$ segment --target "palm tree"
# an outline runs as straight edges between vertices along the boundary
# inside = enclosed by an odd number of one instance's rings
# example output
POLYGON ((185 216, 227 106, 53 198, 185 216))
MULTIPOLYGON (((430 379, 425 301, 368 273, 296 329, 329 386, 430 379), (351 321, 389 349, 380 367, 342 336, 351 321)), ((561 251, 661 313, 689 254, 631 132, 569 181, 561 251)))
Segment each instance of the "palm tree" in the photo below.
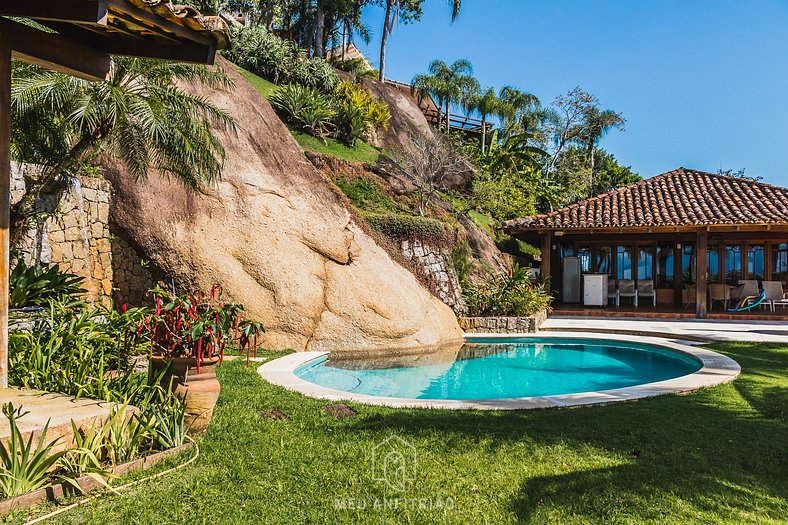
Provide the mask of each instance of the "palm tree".
POLYGON ((469 112, 478 114, 482 120, 481 131, 481 153, 484 154, 486 149, 487 119, 490 116, 497 116, 504 119, 514 112, 513 107, 501 98, 492 87, 488 87, 480 92, 471 94, 465 102, 465 109, 469 112))
MULTIPOLYGON (((421 98, 431 94, 437 100, 440 112, 445 119, 447 133, 449 129, 449 117, 451 104, 462 103, 479 90, 479 83, 473 76, 473 69, 471 63, 465 59, 459 59, 449 65, 440 60, 433 60, 429 66, 429 74, 415 76, 412 81, 411 88, 414 95, 421 98)), ((441 119, 439 115, 439 129, 441 119)))
POLYGON ((504 127, 507 128, 523 118, 531 115, 540 110, 541 106, 539 99, 535 95, 528 93, 508 85, 501 88, 499 94, 499 98, 508 105, 510 110, 509 114, 504 116, 504 127))
MULTIPOLYGON (((233 83, 220 68, 211 69, 201 66, 118 56, 113 62, 108 81, 92 83, 33 66, 16 64, 12 86, 12 112, 16 126, 25 126, 41 115, 47 115, 49 122, 57 123, 56 140, 46 141, 35 161, 45 163, 39 177, 29 183, 25 196, 12 209, 12 225, 17 239, 26 220, 32 215, 36 198, 42 189, 53 186, 100 152, 119 159, 134 176, 144 179, 150 166, 192 188, 212 183, 220 177, 226 152, 213 132, 212 126, 235 131, 235 120, 225 111, 203 97, 185 92, 178 84, 198 83, 215 88, 229 88, 233 83)), ((33 148, 29 144, 13 148, 18 160, 27 161, 33 148)))
MULTIPOLYGON (((385 4, 385 11, 384 22, 381 39, 379 71, 379 81, 385 81, 386 48, 388 37, 393 30, 396 21, 402 19, 406 20, 419 18, 421 13, 421 5, 424 0, 382 0, 385 4)), ((461 7, 461 0, 447 0, 451 5, 452 10, 451 21, 454 22, 459 15, 461 7)))

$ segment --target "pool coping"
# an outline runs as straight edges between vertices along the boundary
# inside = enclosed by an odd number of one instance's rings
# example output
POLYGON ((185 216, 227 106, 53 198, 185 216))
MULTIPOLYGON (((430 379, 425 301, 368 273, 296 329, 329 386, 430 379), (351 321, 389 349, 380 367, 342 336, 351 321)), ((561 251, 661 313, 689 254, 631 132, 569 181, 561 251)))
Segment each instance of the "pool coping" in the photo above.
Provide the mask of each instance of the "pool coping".
POLYGON ((371 405, 401 408, 472 409, 483 410, 506 410, 563 407, 603 404, 646 398, 660 395, 684 393, 729 382, 735 379, 741 371, 740 365, 733 359, 713 351, 657 337, 635 336, 620 334, 601 334, 597 332, 551 332, 532 334, 486 334, 480 333, 466 334, 466 339, 494 337, 498 339, 535 338, 565 338, 607 340, 641 343, 662 347, 692 356, 701 362, 702 367, 694 373, 666 380, 622 388, 583 393, 528 397, 506 398, 487 400, 441 400, 385 397, 351 393, 321 386, 302 379, 295 375, 295 370, 304 365, 328 355, 328 352, 297 352, 271 361, 260 366, 257 371, 261 378, 271 383, 310 397, 335 401, 348 401, 371 405))

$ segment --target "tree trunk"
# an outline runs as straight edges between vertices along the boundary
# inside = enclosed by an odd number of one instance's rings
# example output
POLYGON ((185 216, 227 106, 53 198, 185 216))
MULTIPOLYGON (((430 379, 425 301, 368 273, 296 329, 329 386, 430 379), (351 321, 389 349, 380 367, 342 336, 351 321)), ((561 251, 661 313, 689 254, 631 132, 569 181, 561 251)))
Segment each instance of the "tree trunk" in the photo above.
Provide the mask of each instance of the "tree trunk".
POLYGON ((589 197, 593 195, 594 187, 595 171, 594 144, 592 143, 588 145, 588 153, 590 169, 589 197))
POLYGON ((321 58, 324 56, 324 30, 326 14, 323 8, 323 0, 317 0, 315 19, 315 39, 313 56, 321 58))
POLYGON ((446 133, 448 134, 450 131, 450 116, 449 118, 450 112, 450 100, 447 100, 446 103, 445 119, 446 123, 446 133))
POLYGON ((393 0, 386 0, 386 11, 385 13, 383 30, 381 39, 379 71, 379 81, 384 82, 385 78, 386 47, 389 33, 389 28, 391 24, 391 19, 393 8, 393 0))
POLYGON ((483 155, 485 153, 486 145, 486 119, 484 115, 482 115, 481 136, 482 134, 481 141, 481 151, 483 155))
POLYGON ((271 31, 273 27, 274 13, 274 0, 267 0, 266 8, 265 23, 265 28, 269 31, 271 31))

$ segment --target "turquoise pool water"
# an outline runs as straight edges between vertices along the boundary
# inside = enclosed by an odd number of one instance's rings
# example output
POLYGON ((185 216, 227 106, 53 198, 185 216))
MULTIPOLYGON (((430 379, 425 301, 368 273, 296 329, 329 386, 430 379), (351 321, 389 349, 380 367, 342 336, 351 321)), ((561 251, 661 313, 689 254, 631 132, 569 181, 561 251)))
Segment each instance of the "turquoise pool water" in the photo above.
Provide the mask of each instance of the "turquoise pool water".
POLYGON ((472 338, 457 351, 410 357, 340 360, 322 358, 301 367, 294 372, 302 379, 332 389, 359 394, 399 398, 454 400, 478 400, 555 395, 609 390, 670 379, 693 373, 701 368, 701 363, 691 356, 653 345, 592 339, 564 339, 535 337, 518 339, 472 338))

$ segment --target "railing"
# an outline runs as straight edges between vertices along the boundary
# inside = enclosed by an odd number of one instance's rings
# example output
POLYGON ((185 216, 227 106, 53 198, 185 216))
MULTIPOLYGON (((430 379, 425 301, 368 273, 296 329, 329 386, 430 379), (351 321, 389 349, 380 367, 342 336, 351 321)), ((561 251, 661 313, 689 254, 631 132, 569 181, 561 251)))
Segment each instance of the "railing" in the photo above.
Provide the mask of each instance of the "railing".
MULTIPOLYGON (((448 118, 449 129, 453 131, 460 131, 477 134, 482 134, 482 120, 462 115, 449 113, 448 118)), ((423 113, 427 121, 434 126, 445 125, 446 121, 445 114, 438 109, 433 109, 419 104, 419 107, 423 113)), ((386 83, 393 85, 402 91, 411 96, 411 86, 407 83, 386 79, 386 83)), ((489 122, 484 122, 484 126, 486 133, 490 133, 493 125, 489 122)), ((433 107, 437 107, 434 101, 429 97, 433 107)))

